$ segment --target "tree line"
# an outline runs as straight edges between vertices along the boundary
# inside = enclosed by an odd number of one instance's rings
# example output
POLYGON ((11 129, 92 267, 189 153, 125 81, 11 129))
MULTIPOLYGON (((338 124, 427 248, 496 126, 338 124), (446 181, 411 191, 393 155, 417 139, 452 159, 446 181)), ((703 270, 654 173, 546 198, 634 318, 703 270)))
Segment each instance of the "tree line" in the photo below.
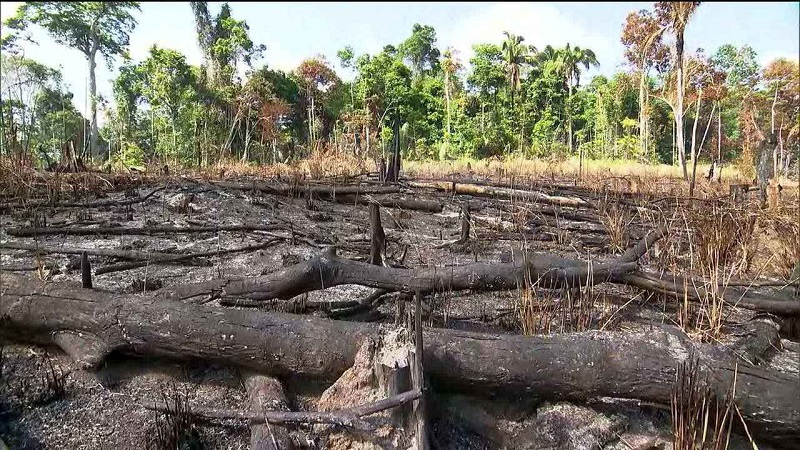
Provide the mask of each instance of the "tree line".
POLYGON ((507 32, 494 43, 475 43, 468 67, 454 48, 439 49, 435 28, 416 23, 405 41, 388 44, 378 53, 356 55, 351 46, 336 52, 341 67, 355 75, 352 81, 344 81, 324 55, 308 58, 290 73, 256 64, 266 47, 251 40, 247 21, 236 19, 227 2, 213 17, 206 2, 189 2, 185 12, 194 16, 203 63, 193 67, 179 51, 152 46, 146 59, 132 62, 126 51, 140 11, 138 2, 27 2, 3 25, 12 32, 3 38, 0 99, 3 154, 41 164, 59 159, 67 142, 80 154, 94 156, 119 169, 152 163, 202 167, 223 160, 264 163, 286 162, 319 151, 347 151, 374 158, 398 142, 405 159, 484 158, 509 155, 542 158, 612 158, 681 165, 685 179, 695 178, 697 161, 736 162, 753 170, 760 163, 776 174, 786 174, 798 155, 800 127, 799 62, 780 57, 761 68, 752 47, 725 45, 710 54, 700 48, 689 52, 683 34, 700 2, 656 2, 651 9, 631 12, 620 27, 626 67, 610 77, 596 76, 587 81, 582 75, 599 62, 591 49, 574 45, 534 47, 522 36, 507 32), (85 118, 72 106, 72 94, 65 88, 59 71, 26 57, 19 50, 18 41, 28 38, 31 23, 42 27, 55 42, 84 53, 90 74, 90 117, 85 118), (109 64, 120 63, 119 74, 113 81, 113 100, 96 96, 95 69, 99 58, 109 64), (98 111, 105 115, 104 126, 98 128, 98 111))

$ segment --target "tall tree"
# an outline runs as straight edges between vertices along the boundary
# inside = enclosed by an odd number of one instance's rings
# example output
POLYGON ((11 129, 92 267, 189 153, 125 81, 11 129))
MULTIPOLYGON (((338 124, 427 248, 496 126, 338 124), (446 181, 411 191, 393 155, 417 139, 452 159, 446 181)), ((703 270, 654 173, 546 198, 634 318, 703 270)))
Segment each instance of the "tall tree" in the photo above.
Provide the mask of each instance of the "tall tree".
MULTIPOLYGON (((451 130, 451 100, 454 82, 454 78, 457 77, 457 73, 463 67, 457 56, 457 50, 449 47, 444 53, 444 57, 441 65, 444 73, 445 108, 446 112, 446 127, 444 136, 445 138, 445 150, 449 145, 451 130)), ((446 152, 440 152, 440 159, 444 159, 445 155, 446 152)))
POLYGON ((399 46, 400 53, 410 62, 416 76, 422 76, 427 71, 437 71, 438 67, 440 52, 436 46, 436 33, 433 27, 428 25, 421 25, 417 23, 412 27, 412 35, 399 46))
POLYGON ((139 2, 25 2, 19 9, 16 15, 5 22, 9 28, 23 30, 31 23, 43 27, 57 43, 77 49, 85 55, 89 65, 89 81, 91 120, 90 147, 91 154, 96 153, 98 135, 96 83, 96 58, 98 53, 103 56, 110 66, 116 56, 127 57, 127 48, 130 34, 138 22, 132 15, 132 11, 140 11, 139 2))
MULTIPOLYGON (((507 31, 503 33, 507 38, 503 43, 502 48, 506 65, 510 94, 512 114, 517 114, 515 106, 515 93, 519 91, 521 87, 521 73, 525 65, 530 64, 533 60, 533 56, 537 50, 533 45, 528 46, 523 44, 524 37, 515 35, 507 31)), ((522 149, 524 141, 524 131, 525 127, 524 120, 518 120, 520 128, 519 150, 522 149)))
POLYGON ((515 92, 518 92, 520 88, 521 72, 523 65, 530 63, 532 59, 532 54, 536 52, 535 46, 527 46, 523 44, 524 37, 513 34, 505 30, 506 39, 502 45, 503 56, 506 66, 508 83, 512 108, 514 108, 515 96, 515 92))
POLYGON ((656 2, 655 7, 657 16, 662 25, 668 27, 673 33, 675 38, 676 66, 677 75, 676 82, 677 104, 675 110, 676 134, 677 151, 682 169, 684 180, 689 181, 688 173, 685 155, 684 125, 683 121, 684 111, 683 99, 684 95, 684 75, 683 71, 684 43, 684 33, 689 20, 701 2, 656 2))
POLYGON ((214 59, 212 55, 212 47, 214 43, 214 28, 208 8, 208 2, 203 1, 199 2, 193 1, 189 2, 192 9, 195 20, 198 43, 203 55, 203 65, 206 71, 208 80, 215 80, 216 76, 214 59))
POLYGON ((202 51, 207 77, 213 86, 224 87, 230 85, 239 61, 243 61, 249 66, 252 60, 260 56, 266 48, 264 45, 255 45, 249 37, 249 27, 246 21, 240 21, 233 18, 231 8, 227 2, 223 3, 217 16, 212 20, 208 8, 207 2, 190 2, 194 17, 198 36, 198 43, 202 51))
POLYGON ((649 95, 647 89, 648 72, 653 66, 660 72, 664 72, 668 61, 668 48, 663 44, 662 35, 666 27, 660 24, 652 12, 645 10, 632 12, 627 16, 622 33, 621 40, 625 48, 624 56, 628 63, 639 76, 639 135, 640 155, 647 155, 649 134, 648 129, 648 113, 649 95))
POLYGON ((573 140, 572 103, 573 88, 577 88, 580 83, 581 66, 587 69, 599 66, 599 63, 594 52, 590 49, 586 49, 576 46, 571 48, 568 42, 566 47, 560 50, 560 56, 562 72, 567 82, 568 90, 568 96, 567 100, 568 106, 567 110, 568 126, 568 144, 570 151, 574 150, 573 140))

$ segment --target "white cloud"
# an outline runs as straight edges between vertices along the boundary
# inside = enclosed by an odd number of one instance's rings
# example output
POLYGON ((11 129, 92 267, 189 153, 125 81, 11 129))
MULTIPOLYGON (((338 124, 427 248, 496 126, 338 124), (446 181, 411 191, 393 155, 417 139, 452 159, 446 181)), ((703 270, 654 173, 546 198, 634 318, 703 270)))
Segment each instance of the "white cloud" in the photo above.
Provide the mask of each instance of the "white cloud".
POLYGON ((451 45, 459 51, 462 60, 466 65, 473 54, 472 45, 476 43, 492 43, 501 44, 505 37, 502 32, 507 31, 524 37, 527 44, 532 44, 540 50, 547 45, 558 47, 570 44, 592 49, 604 67, 613 64, 615 51, 608 39, 590 32, 584 25, 562 13, 554 5, 542 3, 521 3, 501 3, 489 5, 485 9, 454 23, 452 27, 442 30, 440 42, 443 49, 451 45))

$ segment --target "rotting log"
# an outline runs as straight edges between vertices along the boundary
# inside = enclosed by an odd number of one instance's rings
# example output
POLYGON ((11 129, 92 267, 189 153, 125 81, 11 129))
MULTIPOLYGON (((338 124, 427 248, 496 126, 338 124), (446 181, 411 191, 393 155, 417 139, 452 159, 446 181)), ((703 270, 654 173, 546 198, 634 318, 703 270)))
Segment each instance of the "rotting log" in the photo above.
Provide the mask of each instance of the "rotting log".
MULTIPOLYGON (((331 424, 368 430, 373 427, 359 418, 403 405, 420 397, 422 392, 411 390, 385 399, 339 411, 320 412, 267 411, 262 413, 244 412, 234 410, 197 407, 192 406, 189 412, 192 415, 209 419, 234 419, 247 420, 254 424, 270 422, 279 424, 298 423, 306 423, 310 424, 319 423, 331 424)), ((170 412, 170 405, 162 402, 151 402, 143 405, 147 409, 165 412, 170 412)))
POLYGON ((406 182, 410 187, 434 189, 450 193, 475 196, 488 197, 505 198, 535 203, 548 204, 561 206, 580 207, 596 209, 596 205, 592 202, 578 197, 570 196, 557 196, 538 191, 530 191, 506 188, 497 188, 472 184, 449 182, 406 182))
MULTIPOLYGON (((606 282, 629 285, 651 291, 699 301, 703 298, 703 288, 693 280, 687 280, 687 284, 661 279, 637 269, 637 260, 666 233, 664 227, 650 232, 616 259, 600 263, 562 258, 552 254, 542 253, 530 253, 517 249, 501 263, 476 263, 444 268, 406 269, 379 266, 338 257, 335 247, 330 247, 316 257, 267 275, 245 278, 229 278, 179 285, 158 294, 160 298, 202 303, 218 298, 229 304, 235 304, 234 300, 263 301, 275 299, 289 299, 303 293, 342 285, 353 284, 393 291, 430 293, 466 290, 481 291, 513 290, 525 286, 537 286, 543 288, 573 287, 606 282)), ((724 293, 726 302, 743 308, 783 315, 800 315, 800 302, 730 288, 724 293)))
MULTIPOLYGON (((355 356, 364 338, 379 342, 381 326, 372 324, 345 322, 286 314, 215 308, 161 300, 153 296, 124 295, 92 290, 76 289, 75 283, 47 283, 3 273, 0 303, 0 339, 30 344, 57 345, 82 365, 96 368, 110 352, 201 360, 253 370, 267 375, 333 381, 354 363, 355 356)), ((692 342, 680 335, 661 330, 641 332, 589 332, 533 337, 473 333, 442 329, 424 330, 424 367, 434 389, 490 395, 527 396, 584 400, 593 397, 631 398, 669 405, 678 364, 693 356, 698 356, 714 390, 723 396, 736 376, 736 403, 754 436, 781 445, 800 440, 800 384, 798 376, 754 367, 715 346, 692 342)))
MULTIPOLYGON (((657 275, 643 271, 637 271, 612 276, 610 281, 615 283, 628 285, 649 291, 677 297, 681 301, 685 298, 689 300, 699 302, 714 296, 706 288, 703 282, 668 273, 657 275)), ((789 298, 783 298, 776 294, 766 295, 736 287, 729 287, 720 293, 727 306, 735 306, 751 310, 782 315, 796 316, 800 315, 800 303, 789 298)))
POLYGON ((20 237, 29 237, 49 235, 145 235, 164 234, 197 233, 228 231, 268 231, 283 230, 287 227, 282 224, 241 224, 239 225, 216 225, 180 227, 168 226, 134 227, 101 227, 91 228, 87 227, 39 228, 32 227, 20 228, 7 228, 6 233, 11 236, 20 237))

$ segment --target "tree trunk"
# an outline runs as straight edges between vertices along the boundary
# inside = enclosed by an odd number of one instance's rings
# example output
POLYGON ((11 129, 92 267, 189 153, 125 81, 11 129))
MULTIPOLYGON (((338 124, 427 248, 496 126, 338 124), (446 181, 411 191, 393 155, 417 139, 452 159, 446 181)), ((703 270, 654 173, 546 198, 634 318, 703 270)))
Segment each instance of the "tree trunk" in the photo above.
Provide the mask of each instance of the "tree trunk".
POLYGON ((701 106, 702 89, 700 89, 698 95, 696 112, 692 132, 690 153, 692 168, 692 174, 690 184, 689 196, 693 197, 696 179, 696 172, 697 160, 699 151, 696 147, 697 128, 699 121, 701 106))
POLYGON ((371 250, 369 262, 371 264, 381 266, 383 265, 383 256, 386 246, 386 236, 381 223, 380 206, 376 203, 370 203, 369 208, 371 232, 371 250))
MULTIPOLYGON (((571 80, 568 80, 568 94, 567 105, 568 127, 568 145, 570 154, 574 150, 573 145, 573 138, 572 115, 571 101, 572 97, 572 85, 571 80)), ((582 162, 582 158, 580 158, 579 165, 579 178, 581 174, 582 162)))
POLYGON ((646 102, 647 104, 646 79, 646 73, 644 69, 641 69, 639 92, 639 119, 640 155, 645 156, 647 155, 647 133, 646 129, 647 119, 646 102))
POLYGON ((676 39, 677 67, 677 105, 675 109, 676 143, 679 162, 681 166, 684 180, 689 181, 686 161, 685 156, 684 121, 683 122, 684 110, 683 98, 684 94, 684 79, 683 60, 684 40, 683 31, 677 33, 676 39))
POLYGON ((89 67, 90 109, 91 121, 90 140, 89 153, 91 158, 93 158, 97 150, 98 135, 97 112, 96 83, 96 76, 95 72, 96 66, 96 55, 99 44, 95 43, 92 50, 89 55, 88 59, 89 67))
POLYGON ((720 165, 721 163, 721 146, 722 138, 721 115, 722 108, 721 104, 718 113, 718 136, 717 161, 720 165))
MULTIPOLYGON (((111 352, 201 360, 253 370, 270 376, 333 381, 354 364, 355 355, 365 339, 380 340, 380 325, 344 322, 286 314, 214 308, 133 295, 125 295, 77 288, 71 283, 51 283, 46 285, 14 275, 4 275, 3 300, 0 304, 0 338, 17 342, 58 346, 85 367, 97 367, 111 352)), ((590 332, 534 337, 483 334, 443 329, 429 329, 424 332, 424 367, 434 389, 516 397, 527 396, 584 400, 595 397, 633 398, 669 406, 678 364, 691 356, 697 356, 713 390, 722 397, 736 378, 735 401, 754 437, 786 445, 800 438, 800 384, 797 376, 766 370, 748 364, 712 345, 693 343, 678 334, 656 328, 645 332, 590 332)))

